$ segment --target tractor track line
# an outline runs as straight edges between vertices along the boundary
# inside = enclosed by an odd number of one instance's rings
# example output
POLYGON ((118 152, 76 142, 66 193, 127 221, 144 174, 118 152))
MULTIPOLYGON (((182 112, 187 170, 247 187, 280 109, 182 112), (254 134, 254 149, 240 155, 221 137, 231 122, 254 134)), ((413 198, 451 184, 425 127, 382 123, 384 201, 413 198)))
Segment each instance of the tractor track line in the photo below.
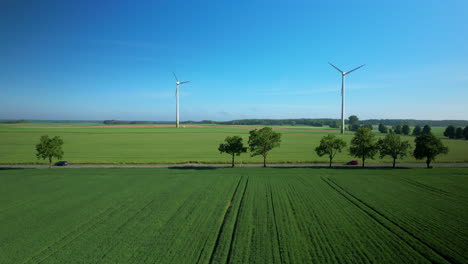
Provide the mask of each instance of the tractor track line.
POLYGON ((427 256, 416 247, 412 243, 396 232, 392 230, 392 228, 387 225, 381 220, 371 213, 374 213, 378 215, 395 226, 401 231, 421 244, 434 253, 439 257, 449 263, 459 263, 451 257, 446 255, 419 238, 411 232, 406 229, 377 210, 352 194, 332 180, 328 178, 321 177, 321 179, 329 185, 333 189, 346 199, 357 207, 362 211, 369 216, 383 227, 398 237, 409 246, 430 262, 433 263, 441 263, 440 261, 431 259, 429 256, 427 256), (356 201, 354 201, 347 196, 353 197, 356 201))
MULTIPOLYGON (((145 210, 147 208, 157 199, 155 198, 146 203, 145 203, 143 207, 142 207, 138 210, 130 217, 120 224, 114 232, 115 233, 117 233, 124 229, 125 226, 132 221, 142 214, 145 210)), ((116 247, 116 244, 113 244, 101 257, 101 261, 105 259, 109 253, 110 252, 116 247)), ((148 213, 143 215, 144 216, 150 213, 149 211, 148 213)), ((142 230, 143 233, 146 230, 142 230)))
POLYGON ((275 226, 278 249, 279 254, 280 258, 280 263, 285 263, 282 251, 281 246, 278 227, 276 214, 273 200, 273 196, 272 192, 271 183, 269 185, 270 199, 273 215, 274 222, 275 226))
POLYGON ((70 232, 61 238, 57 240, 47 247, 41 250, 23 262, 24 263, 28 263, 32 261, 36 261, 36 263, 40 263, 46 259, 54 254, 62 248, 76 239, 97 225, 103 222, 110 216, 119 209, 124 207, 121 204, 119 207, 112 208, 112 207, 108 208, 100 213, 96 215, 86 222, 80 225, 70 232), (48 253, 47 251, 52 251, 48 253))
POLYGON ((240 213, 244 203, 245 194, 248 186, 249 178, 247 177, 245 185, 241 198, 239 205, 239 208, 237 212, 233 229, 230 242, 228 254, 227 258, 226 263, 230 263, 232 253, 233 245, 235 238, 238 225, 238 221, 240 213))
MULTIPOLYGON (((226 223, 227 218, 232 208, 233 202, 243 178, 244 178, 242 175, 232 195, 228 205, 225 211, 222 222, 217 233, 217 237, 209 259, 208 263, 213 263, 214 257, 216 254, 219 244, 221 237, 222 232, 223 234, 224 227, 226 223)), ((199 263, 201 257, 203 252, 203 250, 202 249, 196 263, 199 263)))

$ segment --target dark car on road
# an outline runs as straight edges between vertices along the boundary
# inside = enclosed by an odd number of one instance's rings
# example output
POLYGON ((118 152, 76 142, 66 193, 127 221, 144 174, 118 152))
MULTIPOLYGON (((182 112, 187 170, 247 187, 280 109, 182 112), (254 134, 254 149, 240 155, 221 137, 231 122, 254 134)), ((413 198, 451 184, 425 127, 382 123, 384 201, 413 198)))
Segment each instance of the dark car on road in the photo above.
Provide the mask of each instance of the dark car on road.
POLYGON ((55 162, 55 166, 68 166, 69 165, 67 161, 60 161, 56 163, 55 162))
POLYGON ((344 165, 357 165, 360 163, 356 160, 353 160, 348 162, 344 165))

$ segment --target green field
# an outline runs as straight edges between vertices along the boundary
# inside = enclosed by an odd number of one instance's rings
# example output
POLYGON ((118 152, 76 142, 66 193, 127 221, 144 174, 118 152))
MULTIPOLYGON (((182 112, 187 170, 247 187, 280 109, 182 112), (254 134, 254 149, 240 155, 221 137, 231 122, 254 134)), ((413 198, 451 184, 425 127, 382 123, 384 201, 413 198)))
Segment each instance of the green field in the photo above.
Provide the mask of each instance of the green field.
MULTIPOLYGON (((37 160, 35 154, 35 146, 38 142, 41 135, 60 136, 65 140, 64 148, 65 154, 64 159, 73 164, 125 163, 130 164, 159 163, 229 163, 231 158, 227 155, 222 155, 216 150, 226 136, 241 135, 247 145, 249 129, 229 128, 214 126, 182 128, 178 129, 165 127, 149 128, 139 127, 123 128, 119 127, 103 128, 81 128, 72 124, 70 128, 50 128, 51 124, 47 124, 46 128, 15 128, 16 125, 0 125, 0 164, 46 164, 45 160, 37 160)), ((320 142, 321 137, 329 133, 339 134, 337 130, 323 131, 315 128, 303 130, 278 130, 283 134, 281 147, 273 150, 268 159, 270 163, 328 163, 327 157, 318 157, 313 150, 320 142)), ((440 156, 436 162, 468 162, 468 141, 443 139, 444 144, 448 146, 450 150, 449 154, 440 156)), ((251 157, 248 153, 236 158, 239 163, 261 163, 262 159, 258 157, 251 157)), ((339 164, 356 158, 351 157, 346 150, 335 158, 339 164)), ((382 160, 377 158, 367 161, 371 163, 391 163, 389 158, 382 160)), ((410 156, 402 161, 408 163, 418 162, 410 156)), ((348 132, 343 137, 346 141, 350 141, 353 134, 348 132)), ((405 138, 413 143, 415 137, 407 136, 405 138)))
POLYGON ((265 168, 211 169, 66 169, 34 169, 0 170, 0 263, 400 263, 468 263, 468 169, 335 169, 281 169, 265 168))

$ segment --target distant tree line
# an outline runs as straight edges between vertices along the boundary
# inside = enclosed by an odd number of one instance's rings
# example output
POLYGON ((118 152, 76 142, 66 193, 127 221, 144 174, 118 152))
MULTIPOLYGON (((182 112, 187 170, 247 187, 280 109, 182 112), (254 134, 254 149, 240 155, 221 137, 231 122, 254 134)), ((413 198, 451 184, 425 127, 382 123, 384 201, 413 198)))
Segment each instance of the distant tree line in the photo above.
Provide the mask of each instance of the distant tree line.
MULTIPOLYGON (((189 124, 209 124, 232 125, 260 125, 279 126, 283 125, 292 126, 298 125, 319 127, 328 126, 332 128, 339 128, 341 124, 341 119, 326 119, 328 118, 314 119, 303 118, 301 119, 247 119, 227 121, 215 121, 211 120, 193 121, 185 121, 180 123, 189 124)), ((358 128, 362 126, 372 129, 372 126, 382 125, 396 128, 398 125, 402 130, 404 126, 411 127, 419 126, 421 128, 426 125, 430 126, 446 126, 450 125, 459 126, 468 126, 468 120, 425 120, 403 119, 379 119, 359 120, 354 114, 344 121, 349 131, 357 131, 358 128)), ((401 134, 404 134, 403 130, 401 134)))
POLYGON ((366 124, 377 125, 381 124, 386 126, 407 125, 412 127, 417 126, 421 126, 428 125, 434 127, 442 127, 450 125, 459 126, 463 127, 468 125, 468 120, 425 120, 405 119, 370 119, 361 121, 361 124, 366 124))
POLYGON ((141 121, 128 121, 110 120, 105 120, 104 119, 103 124, 109 125, 122 124, 153 124, 157 122, 141 121))
POLYGON ((0 123, 6 124, 10 124, 25 123, 29 123, 29 121, 27 120, 4 120, 6 121, 1 121, 0 123))
POLYGON ((396 125, 389 128, 383 124, 379 124, 378 128, 379 132, 384 133, 392 133, 406 135, 414 135, 412 136, 426 135, 431 133, 431 126, 427 125, 427 124, 422 127, 418 125, 415 126, 413 130, 412 131, 410 127, 408 124, 400 125, 396 125))
POLYGON ((218 124, 227 125, 272 125, 276 126, 287 125, 291 126, 300 125, 319 127, 325 126, 329 126, 335 128, 339 127, 339 119, 303 119, 252 119, 236 120, 220 122, 210 121, 210 122, 218 124))

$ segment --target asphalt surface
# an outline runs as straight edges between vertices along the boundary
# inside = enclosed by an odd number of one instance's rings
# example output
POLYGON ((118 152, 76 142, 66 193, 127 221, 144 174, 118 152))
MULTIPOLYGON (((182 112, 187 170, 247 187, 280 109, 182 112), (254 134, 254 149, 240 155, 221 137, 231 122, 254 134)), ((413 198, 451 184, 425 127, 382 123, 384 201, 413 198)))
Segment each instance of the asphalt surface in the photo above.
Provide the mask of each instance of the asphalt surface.
MULTIPOLYGON (((231 164, 77 164, 75 165, 71 164, 65 167, 53 166, 53 168, 220 168, 231 167, 231 164)), ((328 164, 267 164, 268 167, 285 168, 300 168, 323 167, 328 167, 328 164)), ((11 169, 48 168, 48 165, 0 165, 0 169, 11 169)), ((468 167, 468 163, 432 163, 431 167, 468 167)), ((426 167, 426 163, 402 163, 395 166, 398 168, 422 168, 426 167)), ((372 168, 390 168, 393 164, 366 164, 365 167, 372 168)), ((341 168, 361 168, 361 165, 355 165, 333 164, 332 167, 341 168)), ((236 164, 236 167, 262 167, 264 164, 236 164)))

